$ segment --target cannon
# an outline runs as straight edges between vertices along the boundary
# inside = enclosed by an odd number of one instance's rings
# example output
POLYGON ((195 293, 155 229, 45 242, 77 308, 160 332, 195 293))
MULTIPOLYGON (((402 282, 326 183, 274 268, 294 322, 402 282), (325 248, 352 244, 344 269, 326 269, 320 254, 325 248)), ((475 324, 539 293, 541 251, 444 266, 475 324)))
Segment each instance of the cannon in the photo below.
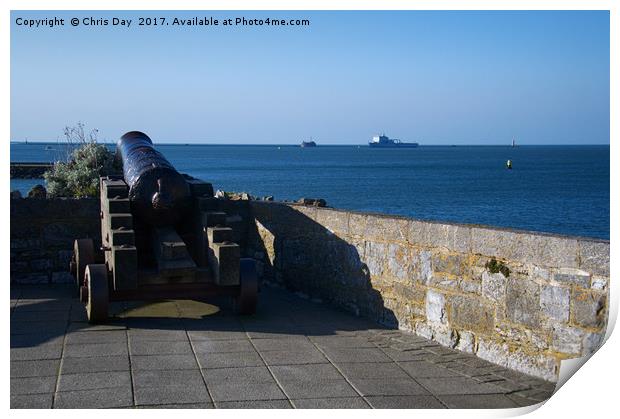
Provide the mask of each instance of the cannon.
POLYGON ((91 238, 75 240, 70 268, 75 278, 79 298, 85 305, 89 322, 96 323, 107 320, 109 301, 177 299, 202 299, 223 295, 232 297, 235 309, 240 314, 252 314, 256 311, 258 287, 257 275, 254 259, 240 258, 240 246, 233 241, 233 229, 227 225, 227 214, 222 209, 222 201, 214 197, 212 184, 180 173, 154 146, 150 138, 144 133, 133 131, 122 136, 117 144, 117 158, 122 161, 123 175, 100 177, 100 195, 101 247, 97 250, 91 238))

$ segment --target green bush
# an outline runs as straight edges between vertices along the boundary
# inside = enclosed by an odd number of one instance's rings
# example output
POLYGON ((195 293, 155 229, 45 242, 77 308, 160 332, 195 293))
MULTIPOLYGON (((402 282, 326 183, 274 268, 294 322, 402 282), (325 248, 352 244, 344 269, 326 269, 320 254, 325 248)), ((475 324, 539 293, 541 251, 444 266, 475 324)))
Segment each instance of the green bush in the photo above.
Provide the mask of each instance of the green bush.
POLYGON ((485 264, 485 266, 489 271, 489 272, 494 274, 497 273, 501 273, 505 276, 504 277, 508 278, 510 274, 510 269, 504 263, 500 262, 499 262, 494 258, 493 258, 485 264))
POLYGON ((44 174, 47 184, 47 192, 50 197, 93 197, 99 195, 99 177, 117 173, 120 169, 115 161, 114 153, 108 150, 105 145, 96 143, 96 129, 91 132, 87 140, 83 132, 83 124, 78 123, 77 127, 65 128, 65 135, 69 144, 75 147, 65 162, 57 161, 49 171, 44 174))

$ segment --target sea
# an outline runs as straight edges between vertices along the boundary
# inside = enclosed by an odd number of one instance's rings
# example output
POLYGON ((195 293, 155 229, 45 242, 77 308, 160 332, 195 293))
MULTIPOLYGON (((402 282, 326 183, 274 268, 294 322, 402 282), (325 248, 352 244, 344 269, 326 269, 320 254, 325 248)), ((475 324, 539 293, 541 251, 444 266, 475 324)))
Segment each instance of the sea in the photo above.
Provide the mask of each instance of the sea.
MULTIPOLYGON (((279 145, 223 145, 160 144, 155 145, 179 171, 212 183, 216 190, 246 192, 257 197, 272 196, 277 200, 296 200, 300 198, 324 198, 330 207, 407 216, 419 219, 488 225, 535 231, 609 239, 610 231, 610 149, 609 145, 549 146, 424 146, 401 149, 379 149, 355 145, 304 147, 279 145), (507 160, 512 160, 512 170, 506 168, 507 160)), ((11 162, 48 162, 66 159, 67 147, 57 143, 11 143, 11 162)), ((11 179, 11 188, 25 193, 42 179, 11 179)))

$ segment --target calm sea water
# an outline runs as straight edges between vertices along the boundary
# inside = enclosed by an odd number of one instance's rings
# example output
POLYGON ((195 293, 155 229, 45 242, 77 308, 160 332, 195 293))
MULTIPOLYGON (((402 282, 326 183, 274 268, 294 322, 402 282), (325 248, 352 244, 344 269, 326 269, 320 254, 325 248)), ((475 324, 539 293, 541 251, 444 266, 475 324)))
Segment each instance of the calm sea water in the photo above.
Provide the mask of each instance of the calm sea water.
MULTIPOLYGON (((181 171, 213 183, 215 190, 244 191, 257 196, 273 195, 276 200, 293 200, 302 197, 321 197, 332 207, 404 215, 424 219, 493 225, 523 229, 609 239, 610 201, 609 170, 610 146, 521 146, 514 148, 499 146, 461 146, 455 147, 423 146, 413 149, 372 149, 362 146, 323 146, 308 148, 280 146, 158 145, 158 149, 181 171), (506 170, 505 163, 508 158, 513 161, 513 170, 506 170)), ((57 145, 30 144, 15 144, 11 145, 11 161, 51 161, 64 157, 66 151, 57 145)), ((12 179, 11 188, 26 192, 33 185, 42 181, 12 179)))

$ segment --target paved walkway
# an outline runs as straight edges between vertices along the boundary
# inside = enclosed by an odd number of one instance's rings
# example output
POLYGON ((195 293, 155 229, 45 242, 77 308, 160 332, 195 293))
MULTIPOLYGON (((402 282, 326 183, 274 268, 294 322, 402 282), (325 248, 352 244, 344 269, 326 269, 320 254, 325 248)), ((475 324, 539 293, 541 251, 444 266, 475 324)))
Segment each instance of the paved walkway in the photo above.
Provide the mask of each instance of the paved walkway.
POLYGON ((432 342, 410 334, 384 328, 373 323, 278 290, 264 289, 260 296, 259 314, 251 317, 235 317, 224 304, 216 314, 217 307, 201 303, 171 302, 141 307, 122 303, 114 306, 115 317, 106 325, 91 326, 86 323, 84 311, 68 287, 43 287, 11 288, 11 408, 176 407, 195 408, 507 408, 534 404, 549 398, 555 386, 544 381, 499 367, 467 354, 443 348, 432 342))

